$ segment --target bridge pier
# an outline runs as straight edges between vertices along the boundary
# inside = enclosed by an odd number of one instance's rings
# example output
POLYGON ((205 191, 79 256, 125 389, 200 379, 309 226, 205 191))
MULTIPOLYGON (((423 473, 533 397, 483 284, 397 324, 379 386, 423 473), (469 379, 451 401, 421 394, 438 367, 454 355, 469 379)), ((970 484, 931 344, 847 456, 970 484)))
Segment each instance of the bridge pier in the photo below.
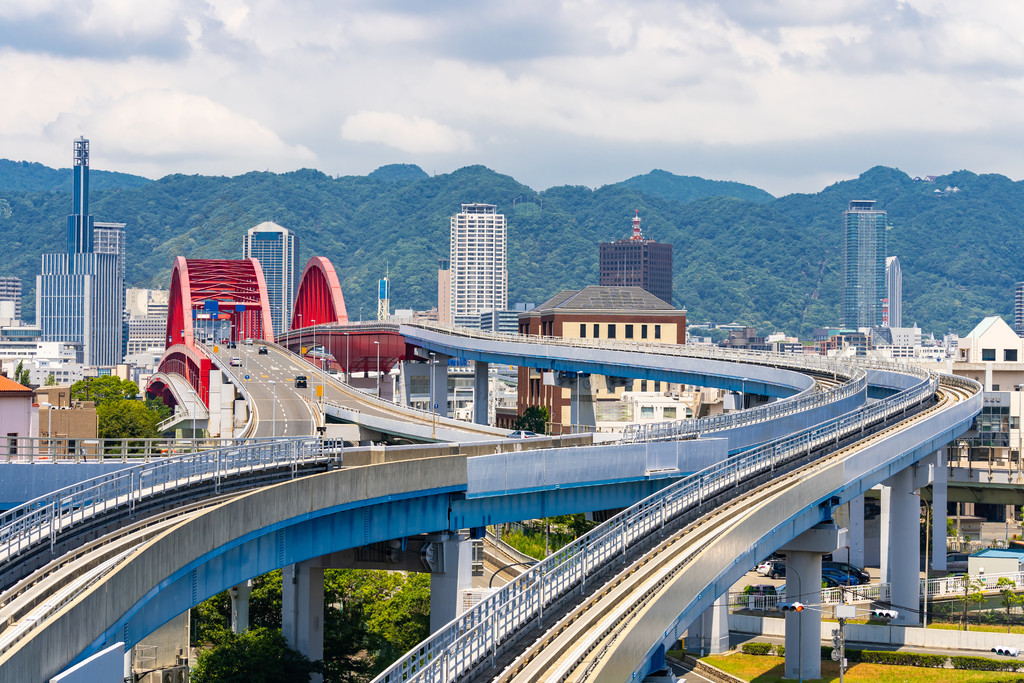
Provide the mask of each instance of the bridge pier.
POLYGON ((819 606, 821 591, 821 554, 834 551, 839 544, 839 529, 832 521, 814 526, 780 549, 786 553, 786 602, 803 602, 808 607, 799 612, 791 611, 785 614, 785 655, 784 678, 801 680, 821 678, 820 653, 821 611, 819 606))
POLYGON ((689 652, 698 652, 703 656, 707 654, 717 654, 727 651, 729 647, 728 603, 728 594, 724 594, 717 599, 713 605, 705 610, 687 629, 685 641, 685 649, 689 652))
POLYGON ((890 583, 890 601, 899 612, 899 617, 893 623, 905 625, 919 623, 919 592, 920 532, 919 528, 920 502, 914 491, 914 468, 908 467, 892 476, 882 484, 882 528, 881 563, 882 581, 890 583))
MULTIPOLYGON (((319 660, 323 658, 324 580, 324 570, 318 557, 311 560, 284 567, 282 578, 282 632, 289 646, 299 651, 312 660, 319 660)), ((309 680, 313 683, 321 683, 323 677, 319 674, 312 674, 309 680)))
POLYGON ((933 454, 932 473, 932 498, 931 507, 932 521, 930 561, 932 570, 946 571, 947 505, 948 497, 947 485, 948 477, 948 470, 946 449, 943 448, 933 454))
POLYGON ((438 353, 432 353, 429 366, 430 376, 430 406, 438 405, 437 414, 442 417, 450 417, 448 409, 448 364, 449 356, 438 353))
POLYGON ((249 603, 252 587, 252 580, 246 582, 229 588, 229 595, 231 602, 231 628, 233 633, 240 634, 249 628, 249 603))
POLYGON ((472 588, 472 540, 464 539, 459 533, 435 537, 423 550, 423 558, 431 572, 431 589, 430 632, 434 633, 460 614, 460 590, 472 588))
POLYGON ((488 425, 488 405, 489 393, 488 376, 489 364, 481 361, 474 362, 474 415, 473 420, 475 424, 488 425))

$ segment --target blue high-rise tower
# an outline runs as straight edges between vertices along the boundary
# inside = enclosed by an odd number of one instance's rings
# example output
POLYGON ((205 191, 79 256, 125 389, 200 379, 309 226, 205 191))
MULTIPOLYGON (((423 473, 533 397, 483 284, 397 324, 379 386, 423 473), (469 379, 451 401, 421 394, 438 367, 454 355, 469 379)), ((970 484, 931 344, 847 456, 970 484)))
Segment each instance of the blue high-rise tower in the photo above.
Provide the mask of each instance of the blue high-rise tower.
POLYGON ((886 238, 887 212, 874 209, 875 200, 856 200, 849 203, 849 209, 843 213, 843 276, 842 325, 848 328, 877 327, 882 326, 884 301, 887 297, 886 278, 886 238))
POLYGON ((89 212, 89 141, 83 137, 74 141, 74 167, 73 212, 67 219, 67 249, 65 253, 43 254, 41 272, 37 279, 37 323, 41 329, 43 340, 79 343, 81 348, 80 362, 92 366, 113 366, 122 360, 122 308, 124 281, 122 263, 123 253, 96 253, 94 246, 94 221, 89 212))

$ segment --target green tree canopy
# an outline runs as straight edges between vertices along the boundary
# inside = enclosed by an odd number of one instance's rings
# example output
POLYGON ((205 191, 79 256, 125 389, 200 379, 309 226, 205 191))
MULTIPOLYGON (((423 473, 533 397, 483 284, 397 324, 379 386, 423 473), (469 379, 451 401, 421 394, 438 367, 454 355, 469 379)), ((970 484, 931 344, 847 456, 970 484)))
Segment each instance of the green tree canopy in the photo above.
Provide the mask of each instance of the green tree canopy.
POLYGON ((532 431, 538 434, 542 434, 546 432, 546 426, 550 419, 550 415, 547 406, 531 406, 526 408, 522 414, 516 420, 516 429, 532 431))
POLYGON ((156 438, 160 436, 157 426, 160 421, 160 415, 152 410, 144 403, 139 401, 122 399, 112 400, 107 399, 97 406, 98 430, 100 438, 125 439, 156 438))
POLYGON ((114 401, 128 399, 134 399, 139 393, 138 385, 129 380, 124 380, 112 375, 84 379, 74 383, 71 387, 71 399, 82 401, 93 401, 98 408, 104 401, 114 401))
POLYGON ((224 632, 222 641, 217 646, 202 653, 190 673, 190 680, 194 683, 272 683, 308 681, 310 673, 319 670, 319 666, 297 651, 289 647, 280 631, 266 628, 256 628, 237 635, 228 631, 224 632))

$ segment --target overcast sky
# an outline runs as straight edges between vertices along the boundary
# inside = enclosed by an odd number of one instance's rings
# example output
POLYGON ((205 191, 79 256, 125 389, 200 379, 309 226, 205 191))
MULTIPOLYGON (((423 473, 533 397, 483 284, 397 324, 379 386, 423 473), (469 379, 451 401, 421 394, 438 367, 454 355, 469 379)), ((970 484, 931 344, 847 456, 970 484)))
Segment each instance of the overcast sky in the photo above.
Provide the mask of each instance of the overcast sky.
POLYGON ((69 167, 73 137, 91 138, 93 167, 157 177, 170 173, 237 174, 252 170, 286 171, 308 166, 332 174, 365 174, 386 163, 415 163, 431 174, 480 163, 539 189, 562 184, 604 185, 658 168, 680 174, 749 182, 776 194, 813 191, 882 163, 918 176, 962 169, 1024 177, 1024 3, 1014 0, 944 2, 936 0, 763 0, 674 1, 614 0, 511 0, 473 3, 448 0, 7 0, 0 1, 0 157, 69 167))

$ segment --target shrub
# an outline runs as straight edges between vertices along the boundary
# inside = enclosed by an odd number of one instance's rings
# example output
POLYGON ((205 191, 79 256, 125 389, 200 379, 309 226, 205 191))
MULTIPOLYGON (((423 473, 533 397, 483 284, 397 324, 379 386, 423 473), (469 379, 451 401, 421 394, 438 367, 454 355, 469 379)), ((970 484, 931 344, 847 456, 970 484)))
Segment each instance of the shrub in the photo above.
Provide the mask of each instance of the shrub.
POLYGON ((1016 671, 1018 666, 1016 662, 991 659, 990 658, 966 656, 954 656, 950 658, 953 668, 957 669, 991 671, 1016 671))
POLYGON ((858 651, 857 659, 851 658, 849 650, 846 657, 852 661, 877 664, 935 668, 944 668, 947 659, 946 655, 937 655, 913 653, 909 652, 875 651, 858 651))
POLYGON ((763 656, 770 654, 772 648, 772 644, 768 643, 752 642, 754 643, 744 643, 741 648, 741 651, 745 654, 763 656))
POLYGON ((784 657, 785 653, 785 647, 783 644, 780 644, 776 645, 775 650, 777 656, 784 657))

